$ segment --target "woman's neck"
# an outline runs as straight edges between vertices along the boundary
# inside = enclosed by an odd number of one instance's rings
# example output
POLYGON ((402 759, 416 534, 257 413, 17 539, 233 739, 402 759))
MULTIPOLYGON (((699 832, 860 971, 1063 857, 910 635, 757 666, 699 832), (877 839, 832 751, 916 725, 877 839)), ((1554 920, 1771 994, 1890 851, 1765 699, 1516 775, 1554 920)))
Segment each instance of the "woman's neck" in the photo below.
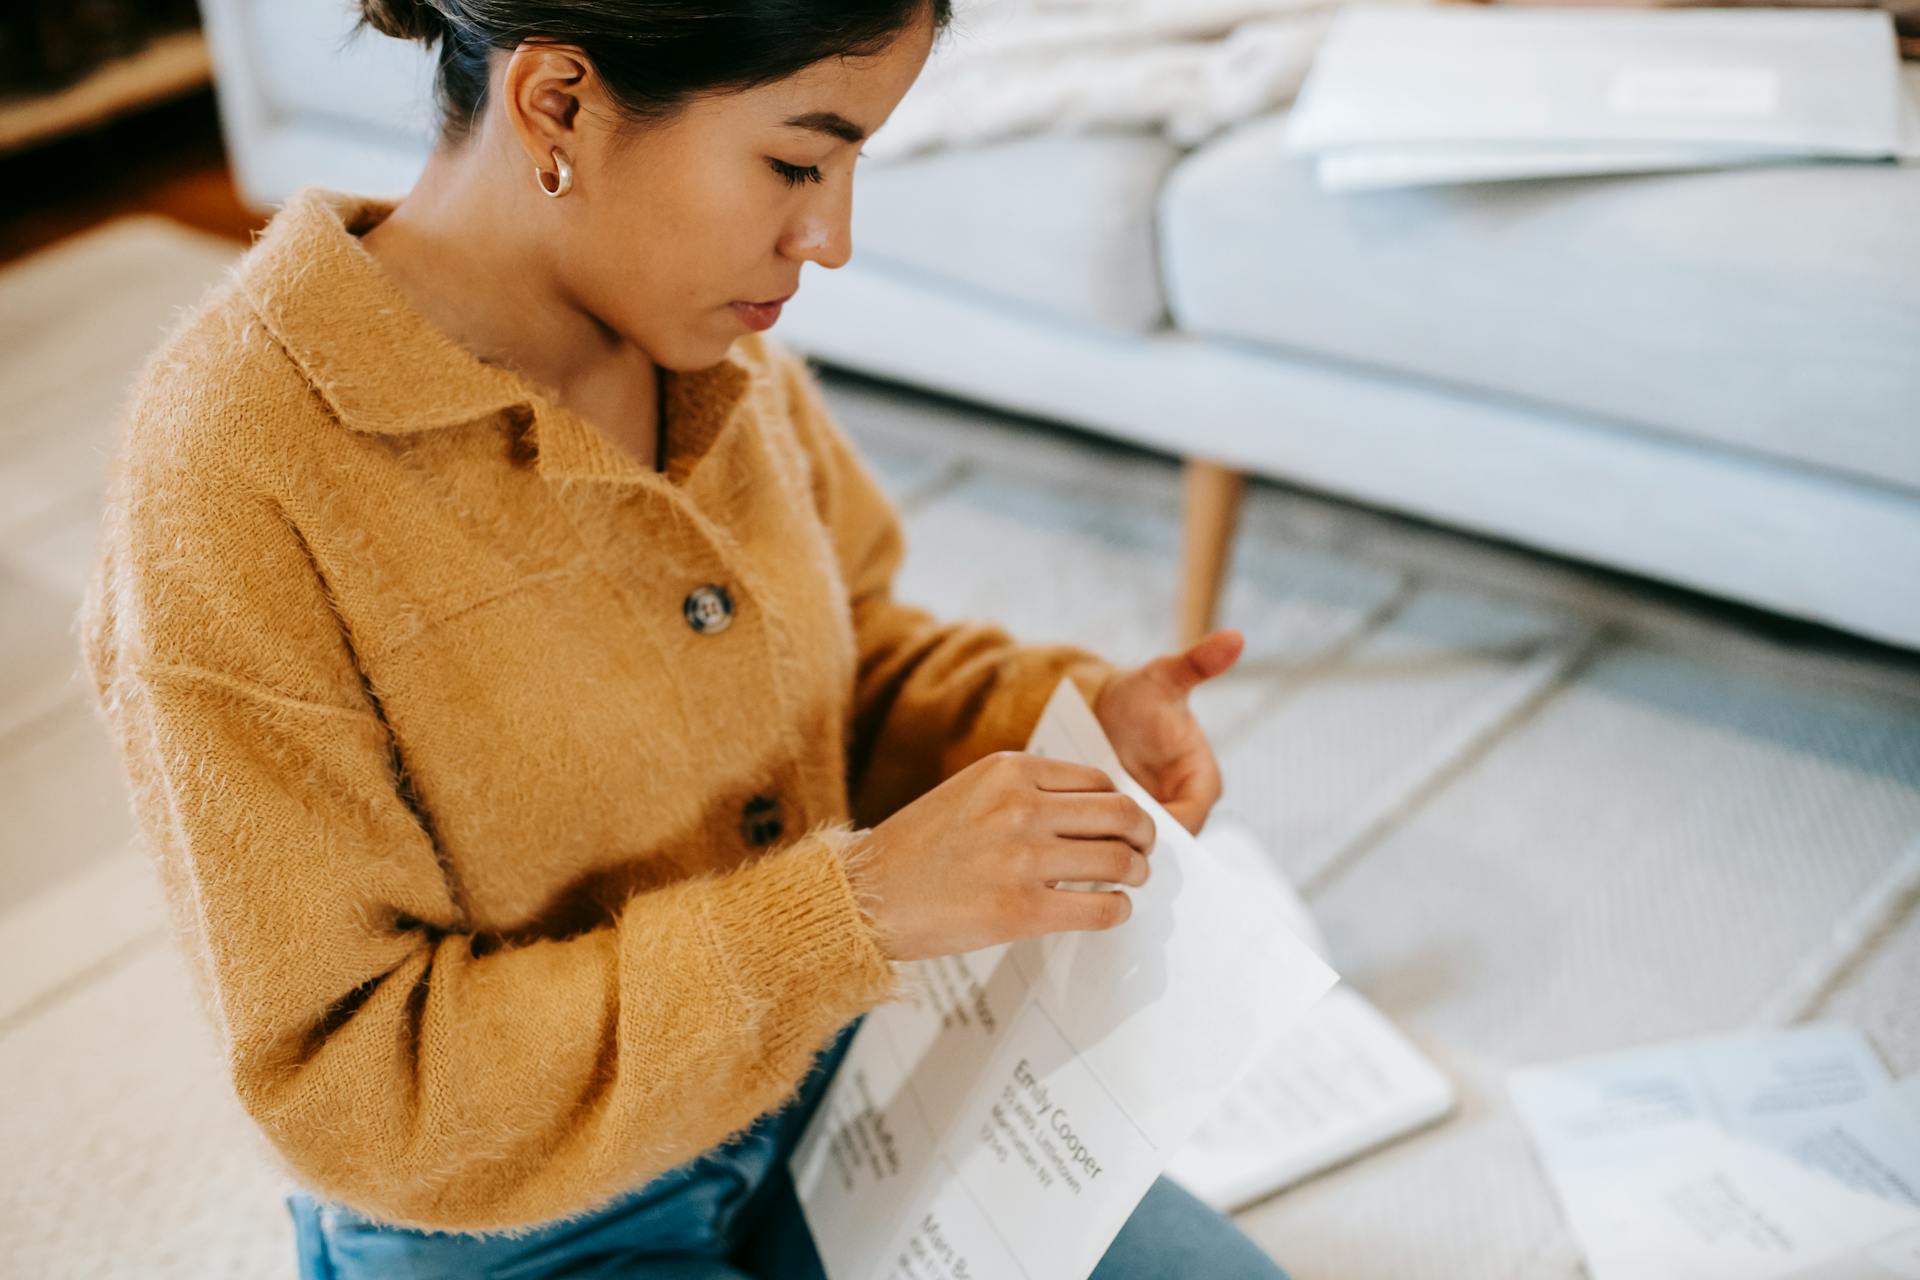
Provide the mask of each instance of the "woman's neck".
POLYGON ((434 325, 479 359, 505 366, 552 390, 565 405, 647 465, 657 465, 659 370, 650 357, 619 336, 564 293, 539 243, 528 243, 511 218, 500 215, 506 202, 485 196, 477 155, 436 152, 418 182, 384 219, 361 235, 361 243, 403 295, 434 325))

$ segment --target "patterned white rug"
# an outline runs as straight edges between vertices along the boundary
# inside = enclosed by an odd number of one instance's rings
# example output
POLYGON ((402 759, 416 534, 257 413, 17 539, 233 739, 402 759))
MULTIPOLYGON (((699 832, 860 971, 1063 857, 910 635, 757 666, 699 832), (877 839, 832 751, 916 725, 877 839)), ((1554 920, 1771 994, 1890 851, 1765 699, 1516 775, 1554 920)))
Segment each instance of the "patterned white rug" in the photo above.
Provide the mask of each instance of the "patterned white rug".
MULTIPOLYGON (((1854 1021, 1900 1074, 1920 1067, 1920 662, 1826 637, 1781 640, 1740 614, 1263 484, 1251 492, 1222 619, 1250 637, 1243 664, 1196 699, 1228 772, 1222 813, 1247 822, 1308 894, 1344 975, 1413 1035, 1459 1082, 1461 1112, 1443 1126, 1253 1207, 1240 1221, 1302 1280, 1574 1277, 1579 1268, 1501 1088, 1508 1066, 1658 1039, 1815 1016, 1854 1021)), ((128 851, 124 804, 102 733, 80 701, 67 626, 90 552, 101 462, 124 381, 173 313, 222 271, 237 250, 152 219, 130 219, 0 273, 0 805, 9 815, 0 843, 0 1230, 9 1274, 267 1278, 294 1274, 284 1180, 227 1092, 143 861, 128 851)), ((1179 477, 1171 461, 855 380, 834 378, 829 398, 908 512, 912 551, 899 590, 947 615, 994 616, 1026 640, 1070 639, 1134 661, 1170 642, 1179 477)))

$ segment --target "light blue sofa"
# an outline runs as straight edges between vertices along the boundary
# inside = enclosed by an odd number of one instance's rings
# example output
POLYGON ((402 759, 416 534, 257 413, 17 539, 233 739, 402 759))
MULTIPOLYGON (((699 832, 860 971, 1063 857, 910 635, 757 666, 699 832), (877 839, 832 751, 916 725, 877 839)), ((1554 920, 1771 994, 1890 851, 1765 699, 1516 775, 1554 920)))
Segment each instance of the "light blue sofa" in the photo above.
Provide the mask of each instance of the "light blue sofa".
MULTIPOLYGON (((856 202, 854 263, 836 273, 809 272, 775 335, 826 362, 1077 425, 1173 453, 1190 463, 1186 632, 1206 621, 1243 474, 1262 474, 1907 646, 1920 648, 1920 165, 1809 166, 1339 195, 1319 191, 1306 164, 1284 155, 1280 115, 1256 120, 1190 153, 1136 132, 1034 137, 863 168, 856 202)), ((427 152, 429 57, 371 32, 346 43, 352 7, 332 0, 205 0, 225 127, 242 190, 265 207, 307 181, 366 191, 404 191, 427 152)))

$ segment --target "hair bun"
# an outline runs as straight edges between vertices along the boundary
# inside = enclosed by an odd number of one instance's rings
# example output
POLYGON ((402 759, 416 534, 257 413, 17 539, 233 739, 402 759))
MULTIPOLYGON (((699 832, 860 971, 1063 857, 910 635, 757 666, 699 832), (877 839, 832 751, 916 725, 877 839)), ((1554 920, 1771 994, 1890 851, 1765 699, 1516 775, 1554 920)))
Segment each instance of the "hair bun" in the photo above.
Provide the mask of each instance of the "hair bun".
POLYGON ((429 0, 359 0, 364 23, 386 35, 399 39, 421 41, 430 43, 445 37, 448 31, 448 22, 442 11, 429 0))

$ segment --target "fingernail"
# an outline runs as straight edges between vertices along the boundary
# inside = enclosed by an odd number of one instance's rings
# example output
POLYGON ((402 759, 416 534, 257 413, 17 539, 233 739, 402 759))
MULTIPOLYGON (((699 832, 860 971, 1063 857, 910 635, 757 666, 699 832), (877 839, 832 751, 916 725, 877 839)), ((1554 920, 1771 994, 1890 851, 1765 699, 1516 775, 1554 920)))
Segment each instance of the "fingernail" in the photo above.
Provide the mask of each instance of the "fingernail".
POLYGON ((1132 857, 1132 865, 1133 873, 1138 883, 1144 883, 1150 874, 1150 870, 1147 858, 1143 854, 1135 853, 1132 857))

